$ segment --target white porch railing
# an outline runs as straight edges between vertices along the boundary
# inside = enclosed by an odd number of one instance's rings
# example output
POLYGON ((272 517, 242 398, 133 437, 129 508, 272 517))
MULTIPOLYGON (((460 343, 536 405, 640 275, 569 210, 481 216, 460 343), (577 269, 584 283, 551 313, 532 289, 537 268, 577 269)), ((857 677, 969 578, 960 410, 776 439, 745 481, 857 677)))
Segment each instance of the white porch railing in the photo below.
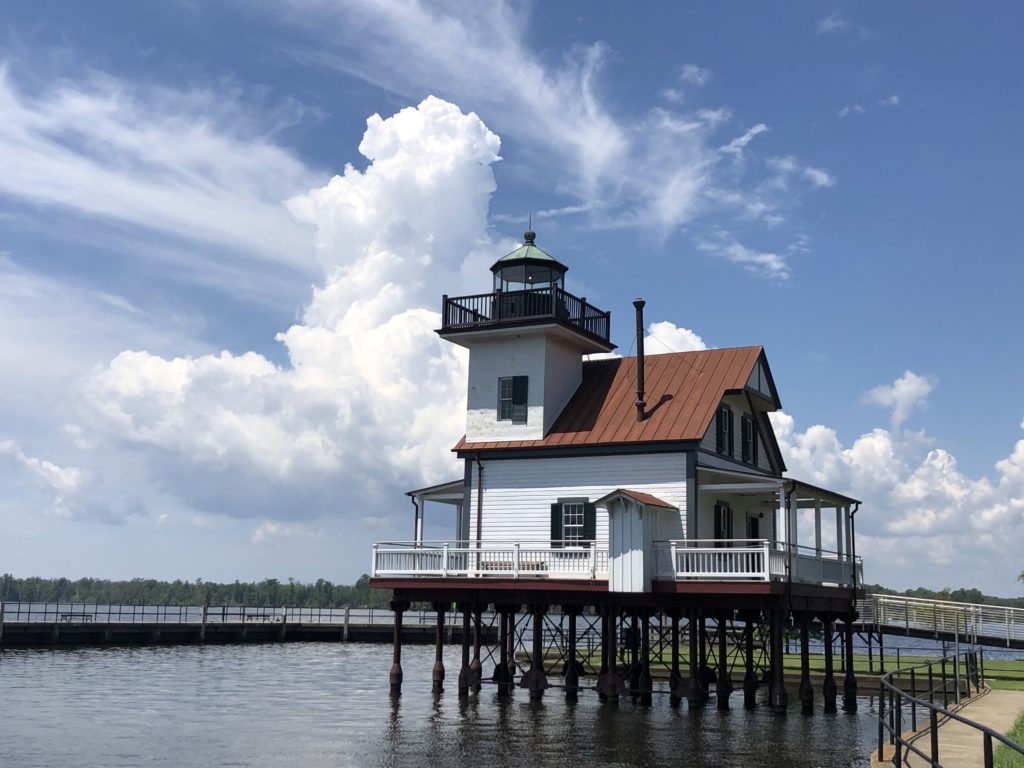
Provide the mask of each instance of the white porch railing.
MULTIPOLYGON (((384 542, 373 545, 371 575, 376 578, 480 578, 495 577, 521 579, 536 578, 608 580, 610 567, 608 547, 598 542, 573 543, 554 547, 551 542, 455 542, 384 542)), ((852 586, 855 568, 858 583, 862 583, 860 560, 852 561, 833 552, 786 545, 765 540, 733 540, 658 541, 654 543, 655 579, 670 581, 783 581, 789 578, 798 583, 852 586)))
POLYGON ((793 582, 852 586, 855 567, 860 584, 861 567, 859 557, 855 562, 830 551, 799 547, 788 547, 784 544, 765 540, 681 540, 656 542, 656 578, 679 581, 697 580, 716 581, 783 581, 792 576, 793 582))
POLYGON ((429 577, 456 578, 461 577, 546 578, 608 580, 608 548, 595 542, 572 543, 564 546, 554 546, 549 542, 455 542, 381 542, 373 545, 371 577, 429 577))

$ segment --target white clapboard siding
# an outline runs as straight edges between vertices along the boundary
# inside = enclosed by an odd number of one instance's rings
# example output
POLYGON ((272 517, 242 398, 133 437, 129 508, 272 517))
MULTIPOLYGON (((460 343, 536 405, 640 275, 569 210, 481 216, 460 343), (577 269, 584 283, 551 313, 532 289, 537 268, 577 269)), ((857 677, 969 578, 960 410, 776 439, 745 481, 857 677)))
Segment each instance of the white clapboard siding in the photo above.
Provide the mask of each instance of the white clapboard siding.
MULTIPOLYGON (((682 538, 685 530, 686 498, 686 455, 681 453, 639 455, 564 457, 484 461, 482 520, 482 539, 486 541, 550 541, 550 506, 560 498, 585 498, 593 502, 617 488, 622 488, 649 493, 679 508, 678 520, 673 520, 672 531, 658 531, 665 538, 682 538)), ((597 512, 597 540, 608 542, 608 514, 599 508, 597 512)), ((476 507, 470 515, 470 539, 476 539, 476 507)), ((474 471, 471 498, 476 503, 476 475, 474 471)))

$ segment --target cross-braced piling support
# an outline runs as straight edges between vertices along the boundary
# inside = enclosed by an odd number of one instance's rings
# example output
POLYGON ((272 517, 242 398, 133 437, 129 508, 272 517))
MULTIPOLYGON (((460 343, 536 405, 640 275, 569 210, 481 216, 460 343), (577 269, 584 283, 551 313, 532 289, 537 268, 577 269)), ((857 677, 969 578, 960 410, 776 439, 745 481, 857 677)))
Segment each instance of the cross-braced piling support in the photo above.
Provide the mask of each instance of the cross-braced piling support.
POLYGON ((727 645, 728 641, 728 614, 720 613, 717 618, 717 637, 718 641, 717 660, 716 701, 718 710, 727 710, 729 706, 729 698, 733 689, 732 681, 729 674, 727 645))
POLYGON ((549 685, 544 669, 543 628, 544 616, 548 607, 540 604, 533 604, 530 608, 533 621, 531 667, 520 679, 519 686, 528 690, 531 699, 540 699, 549 685))
POLYGON ((671 609, 669 613, 671 620, 671 661, 670 684, 670 704, 678 707, 685 695, 685 685, 680 673, 679 645, 680 637, 679 627, 680 613, 678 609, 671 609))
POLYGON ((785 687, 783 646, 784 640, 783 636, 784 632, 783 625, 785 611, 778 609, 770 609, 770 630, 769 635, 771 679, 769 690, 769 701, 771 709, 778 712, 785 712, 788 704, 788 695, 785 687))

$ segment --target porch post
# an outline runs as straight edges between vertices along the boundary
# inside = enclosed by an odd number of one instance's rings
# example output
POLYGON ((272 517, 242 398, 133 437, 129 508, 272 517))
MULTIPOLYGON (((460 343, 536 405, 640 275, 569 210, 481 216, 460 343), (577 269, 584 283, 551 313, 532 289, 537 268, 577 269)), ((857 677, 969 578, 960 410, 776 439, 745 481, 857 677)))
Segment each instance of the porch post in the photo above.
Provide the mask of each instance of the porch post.
POLYGON ((790 496, 789 503, 789 523, 788 530, 789 540, 788 542, 794 550, 798 545, 798 523, 799 511, 798 504, 799 502, 796 487, 794 489, 790 496))
MULTIPOLYGON (((845 505, 844 510, 845 531, 846 551, 847 558, 852 564, 854 561, 854 556, 855 552, 852 528, 852 517, 849 505, 845 505)), ((851 584, 852 582, 852 569, 851 571, 851 584)))
POLYGON ((817 557, 820 558, 822 553, 821 534, 821 501, 820 497, 815 497, 815 548, 817 557))
POLYGON ((842 516, 843 510, 843 506, 836 504, 835 509, 836 535, 836 542, 837 562, 842 563, 844 557, 843 524, 842 516))

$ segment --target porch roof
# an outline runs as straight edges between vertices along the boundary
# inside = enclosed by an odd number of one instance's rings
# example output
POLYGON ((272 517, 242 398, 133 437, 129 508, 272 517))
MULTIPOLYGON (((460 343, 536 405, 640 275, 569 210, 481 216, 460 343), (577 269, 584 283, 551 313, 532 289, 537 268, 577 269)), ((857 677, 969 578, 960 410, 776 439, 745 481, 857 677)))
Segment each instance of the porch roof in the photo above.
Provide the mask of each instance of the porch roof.
POLYGON ((464 480, 461 479, 406 492, 406 496, 428 501, 457 504, 463 502, 465 485, 464 480))

